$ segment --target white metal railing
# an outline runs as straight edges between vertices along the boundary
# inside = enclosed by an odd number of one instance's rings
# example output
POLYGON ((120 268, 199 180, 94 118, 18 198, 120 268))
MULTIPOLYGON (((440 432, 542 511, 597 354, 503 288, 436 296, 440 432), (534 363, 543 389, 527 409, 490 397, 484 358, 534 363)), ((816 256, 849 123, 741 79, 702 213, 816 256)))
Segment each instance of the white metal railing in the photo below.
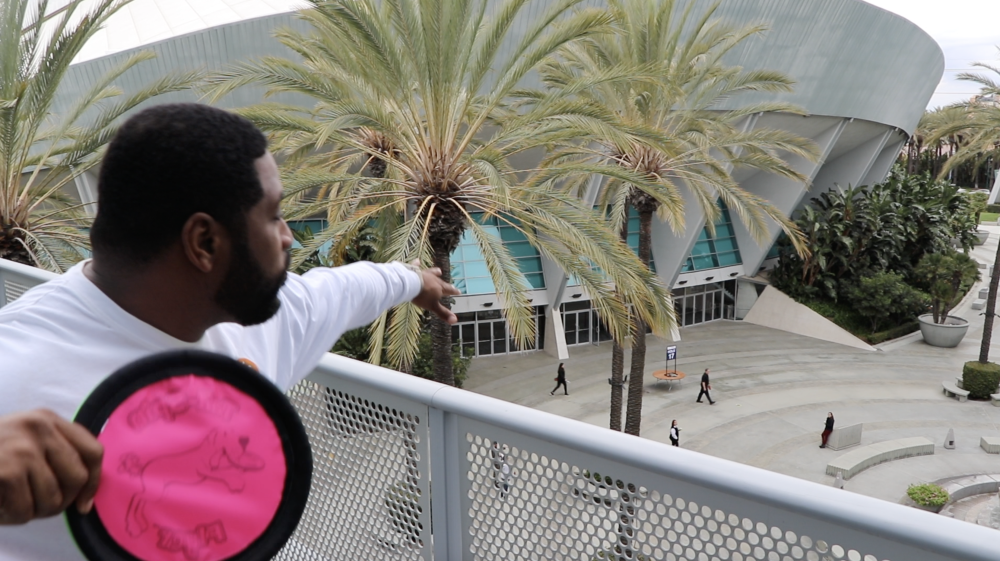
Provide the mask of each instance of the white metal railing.
MULTIPOLYGON (((864 561, 997 560, 1000 556, 997 531, 860 495, 600 428, 334 355, 327 354, 309 378, 288 392, 309 431, 314 457, 313 485, 307 510, 295 534, 276 559, 301 561, 353 559, 472 560, 671 560, 864 561)), ((0 280, 5 280, 11 268, 0 260, 0 280)))
POLYGON ((0 258, 0 307, 12 302, 30 288, 54 278, 58 275, 53 273, 0 258))

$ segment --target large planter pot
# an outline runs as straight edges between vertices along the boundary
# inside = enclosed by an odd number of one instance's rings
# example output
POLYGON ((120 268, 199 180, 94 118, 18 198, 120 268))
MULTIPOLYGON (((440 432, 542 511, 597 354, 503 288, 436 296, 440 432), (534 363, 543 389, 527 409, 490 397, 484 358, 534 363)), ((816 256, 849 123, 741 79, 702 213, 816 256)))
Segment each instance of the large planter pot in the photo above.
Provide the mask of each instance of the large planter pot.
POLYGON ((968 331, 969 324, 967 320, 954 316, 947 316, 944 324, 936 324, 934 323, 932 314, 925 314, 918 317, 921 332, 926 343, 933 346, 947 348, 952 348, 958 346, 968 331))
POLYGON ((977 230, 975 233, 977 240, 973 245, 981 245, 985 244, 989 237, 989 232, 987 231, 977 230))

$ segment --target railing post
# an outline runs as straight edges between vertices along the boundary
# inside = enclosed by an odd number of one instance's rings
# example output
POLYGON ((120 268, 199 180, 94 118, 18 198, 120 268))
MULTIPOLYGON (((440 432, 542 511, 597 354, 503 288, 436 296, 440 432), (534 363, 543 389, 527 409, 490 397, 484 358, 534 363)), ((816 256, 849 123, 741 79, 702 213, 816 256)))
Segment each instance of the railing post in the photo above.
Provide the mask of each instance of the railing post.
POLYGON ((463 520, 461 486, 460 444, 456 415, 430 406, 428 421, 430 436, 430 475, 433 552, 435 561, 447 561, 463 559, 463 520))

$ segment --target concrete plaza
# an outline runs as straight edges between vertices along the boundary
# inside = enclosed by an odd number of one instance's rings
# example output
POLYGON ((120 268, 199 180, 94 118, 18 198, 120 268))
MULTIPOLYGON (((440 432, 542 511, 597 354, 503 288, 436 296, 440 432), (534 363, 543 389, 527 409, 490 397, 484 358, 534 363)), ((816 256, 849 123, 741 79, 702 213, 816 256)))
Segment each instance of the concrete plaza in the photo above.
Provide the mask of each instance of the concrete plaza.
MULTIPOLYGON (((981 435, 1000 436, 1000 409, 987 402, 962 402, 943 396, 941 382, 960 376, 963 362, 978 359, 984 317, 970 306, 980 287, 989 286, 987 274, 951 314, 970 320, 970 331, 957 349, 929 347, 918 333, 879 346, 878 351, 867 351, 736 321, 721 321, 682 329, 677 368, 689 376, 681 382, 657 382, 651 372, 665 367, 665 340, 648 337, 641 436, 666 443, 671 420, 677 418, 684 448, 824 484, 833 484, 833 478, 824 474, 827 462, 845 452, 818 448, 826 414, 832 410, 839 428, 863 422, 862 445, 903 437, 924 436, 936 442, 935 455, 893 461, 867 469, 845 483, 845 489, 894 502, 903 501, 907 485, 967 475, 1000 473, 1000 456, 988 454, 978 446, 981 435), (714 405, 694 403, 703 369, 711 368, 714 405), (956 449, 942 448, 949 429, 955 429, 956 449)), ((559 361, 542 352, 475 359, 465 389, 607 428, 609 415, 611 343, 598 345, 571 347, 571 358, 565 361, 570 395, 549 396, 559 361)), ((1000 227, 985 227, 992 232, 989 241, 972 252, 977 261, 993 264, 1000 227)), ((996 324, 990 360, 1000 363, 1000 322, 996 324)), ((626 350, 626 375, 630 356, 626 350)))

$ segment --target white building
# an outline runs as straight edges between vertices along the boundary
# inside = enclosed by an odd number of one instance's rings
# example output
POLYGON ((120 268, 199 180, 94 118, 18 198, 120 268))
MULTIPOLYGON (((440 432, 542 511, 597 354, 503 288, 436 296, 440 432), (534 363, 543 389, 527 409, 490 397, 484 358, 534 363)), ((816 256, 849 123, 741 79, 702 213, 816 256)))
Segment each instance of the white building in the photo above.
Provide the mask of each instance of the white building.
MULTIPOLYGON (((734 176, 745 190, 769 200, 785 213, 792 213, 819 193, 838 185, 872 184, 883 180, 917 123, 944 70, 944 56, 935 41, 909 21, 859 0, 723 0, 716 15, 735 22, 765 21, 772 28, 765 36, 749 41, 731 55, 729 62, 749 68, 769 68, 784 72, 797 82, 794 93, 744 96, 737 103, 776 99, 802 106, 809 115, 757 114, 745 126, 787 129, 815 141, 823 155, 817 164, 799 160, 790 162, 812 182, 809 187, 762 173, 738 169, 734 176)), ((170 70, 221 67, 239 60, 267 55, 294 56, 270 36, 278 26, 306 27, 294 17, 295 0, 136 0, 118 13, 81 54, 79 62, 70 69, 57 109, 65 106, 107 69, 137 49, 152 49, 159 56, 127 73, 121 83, 126 91, 170 70)), ((746 280, 768 266, 769 254, 780 230, 772 224, 769 245, 758 247, 742 224, 723 212, 714 239, 708 236, 701 208, 691 199, 686 206, 687 232, 676 237, 666 224, 654 221, 652 253, 656 272, 673 291, 680 325, 685 326, 724 318, 740 319, 757 299, 754 284, 746 280)), ((548 263, 512 230, 499 227, 495 230, 507 243, 533 289, 529 297, 536 308, 539 334, 536 346, 566 358, 574 345, 591 344, 607 339, 585 293, 553 263, 548 263)), ((462 244, 452 256, 454 281, 463 291, 454 308, 461 318, 453 333, 465 352, 479 355, 511 353, 512 346, 485 263, 472 244, 462 244)), ((260 101, 261 89, 243 88, 224 100, 226 106, 239 107, 260 101)), ((92 200, 96 178, 91 174, 77 182, 82 198, 92 200)), ((196 99, 194 93, 165 95, 156 102, 196 99)), ((525 9, 521 21, 530 21, 534 9, 525 9)))

